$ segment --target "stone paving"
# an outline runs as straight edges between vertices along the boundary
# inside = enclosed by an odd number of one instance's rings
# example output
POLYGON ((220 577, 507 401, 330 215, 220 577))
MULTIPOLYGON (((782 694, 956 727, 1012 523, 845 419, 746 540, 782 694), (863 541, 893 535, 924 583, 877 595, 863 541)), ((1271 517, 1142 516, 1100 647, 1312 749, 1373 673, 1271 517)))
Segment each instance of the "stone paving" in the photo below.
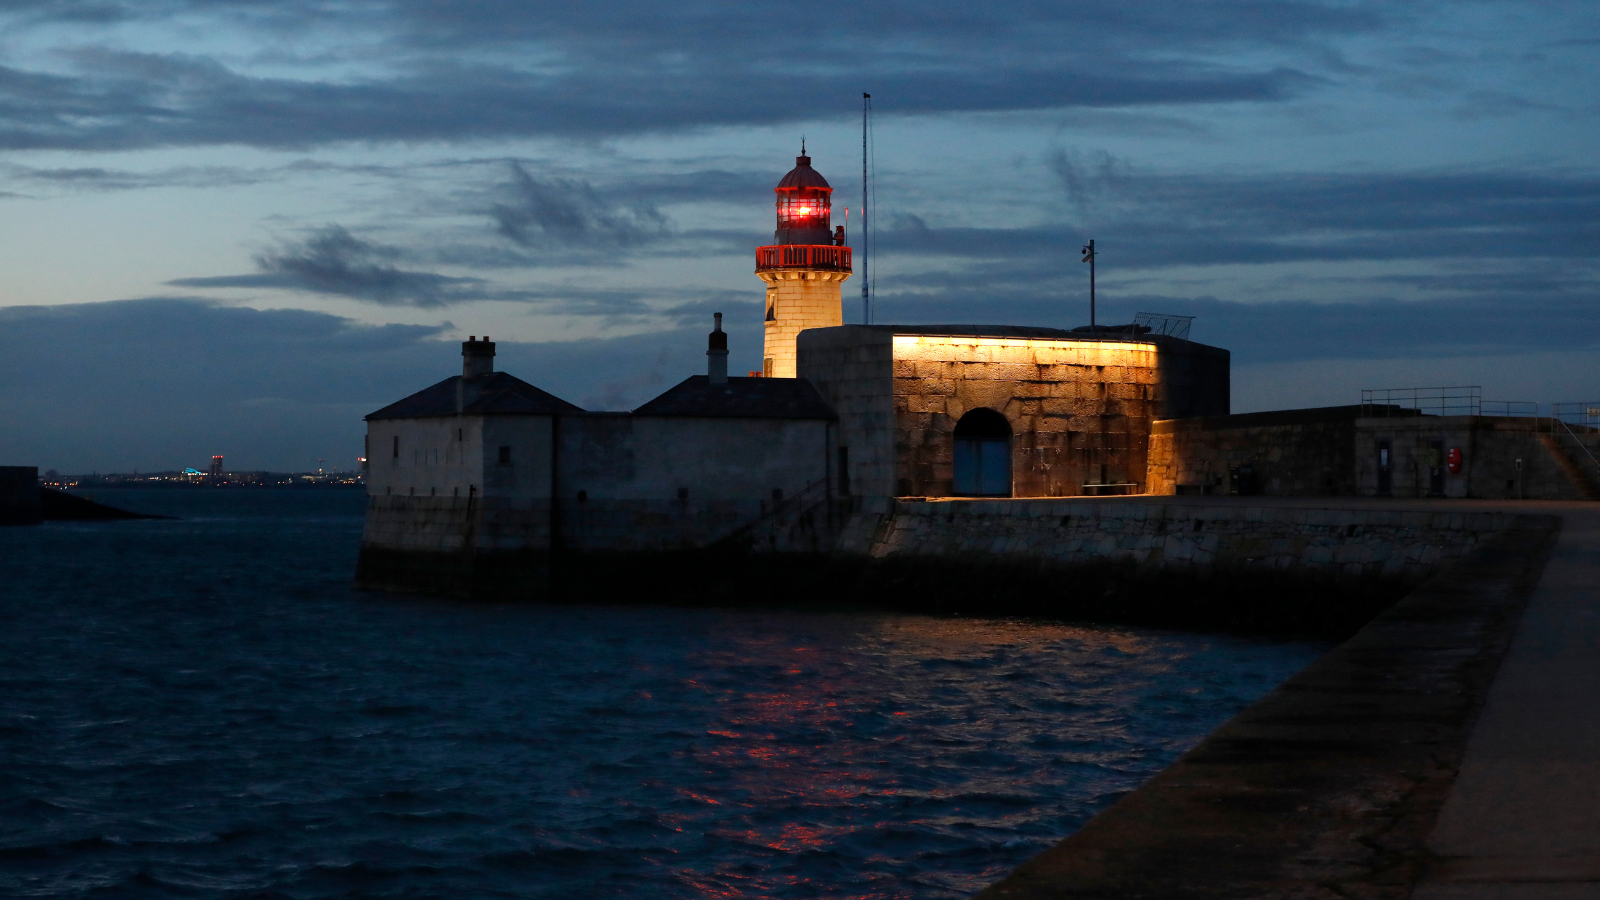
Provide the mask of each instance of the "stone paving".
POLYGON ((1151 497, 1130 502, 1335 509, 1489 512, 1519 515, 1515 525, 1480 546, 1285 685, 1229 722, 1157 777, 980 896, 984 898, 1415 898, 1419 900, 1536 900, 1600 896, 1600 505, 1585 503, 1151 497))

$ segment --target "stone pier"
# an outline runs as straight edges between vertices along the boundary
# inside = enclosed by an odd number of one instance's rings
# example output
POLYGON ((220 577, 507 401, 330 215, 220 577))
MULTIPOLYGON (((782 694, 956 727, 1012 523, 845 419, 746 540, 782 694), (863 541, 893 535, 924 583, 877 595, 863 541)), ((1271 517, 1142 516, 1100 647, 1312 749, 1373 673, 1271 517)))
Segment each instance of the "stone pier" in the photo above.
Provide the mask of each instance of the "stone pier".
MULTIPOLYGON (((1536 900, 1600 896, 1600 730, 1595 727, 1600 690, 1600 511, 1594 504, 1541 502, 1479 504, 1408 502, 1386 510, 1358 501, 1330 501, 1342 511, 1410 515, 1493 515, 1500 528, 1480 535, 1462 555, 1359 630, 1353 637, 1228 722, 1172 766, 986 891, 983 900, 1042 900, 1046 898, 1414 898, 1418 900, 1536 900)), ((1307 513, 1327 501, 1299 501, 1307 513)))

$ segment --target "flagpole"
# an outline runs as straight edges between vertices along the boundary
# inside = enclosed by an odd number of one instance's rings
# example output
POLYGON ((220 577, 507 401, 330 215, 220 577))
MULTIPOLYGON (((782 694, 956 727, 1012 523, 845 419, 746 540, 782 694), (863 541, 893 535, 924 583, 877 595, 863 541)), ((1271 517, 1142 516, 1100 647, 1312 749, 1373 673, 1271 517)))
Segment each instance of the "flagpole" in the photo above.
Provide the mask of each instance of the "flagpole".
POLYGON ((1090 239, 1087 245, 1082 248, 1084 256, 1082 261, 1090 265, 1091 276, 1090 283, 1091 330, 1094 330, 1096 323, 1095 300, 1095 261, 1096 253, 1094 240, 1090 239))

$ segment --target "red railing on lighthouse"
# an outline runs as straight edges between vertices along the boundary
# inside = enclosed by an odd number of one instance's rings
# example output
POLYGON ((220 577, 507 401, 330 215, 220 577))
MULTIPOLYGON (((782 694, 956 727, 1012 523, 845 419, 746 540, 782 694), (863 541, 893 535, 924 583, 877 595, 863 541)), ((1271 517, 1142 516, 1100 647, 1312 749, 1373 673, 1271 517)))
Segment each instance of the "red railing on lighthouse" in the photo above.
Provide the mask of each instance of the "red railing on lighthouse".
POLYGON ((850 272, 852 264, 851 248, 846 246, 791 244, 760 246, 756 249, 757 271, 773 269, 816 269, 850 272))

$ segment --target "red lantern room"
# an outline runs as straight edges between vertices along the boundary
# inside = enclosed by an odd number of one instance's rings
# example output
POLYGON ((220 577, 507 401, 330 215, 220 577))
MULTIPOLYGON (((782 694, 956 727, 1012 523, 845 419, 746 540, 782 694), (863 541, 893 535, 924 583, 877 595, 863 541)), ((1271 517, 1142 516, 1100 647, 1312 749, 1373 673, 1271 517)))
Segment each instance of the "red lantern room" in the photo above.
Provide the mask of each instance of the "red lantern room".
POLYGON ((802 154, 796 160, 796 166, 781 180, 776 188, 777 222, 775 240, 777 244, 803 244, 828 245, 833 243, 831 220, 831 188, 823 176, 810 166, 810 157, 802 154))
POLYGON ((831 220, 831 187, 823 176, 814 169, 802 146, 802 154, 796 158, 796 166, 777 184, 775 245, 757 248, 757 272, 774 269, 816 269, 850 272, 850 249, 845 246, 843 228, 834 229, 831 220))

